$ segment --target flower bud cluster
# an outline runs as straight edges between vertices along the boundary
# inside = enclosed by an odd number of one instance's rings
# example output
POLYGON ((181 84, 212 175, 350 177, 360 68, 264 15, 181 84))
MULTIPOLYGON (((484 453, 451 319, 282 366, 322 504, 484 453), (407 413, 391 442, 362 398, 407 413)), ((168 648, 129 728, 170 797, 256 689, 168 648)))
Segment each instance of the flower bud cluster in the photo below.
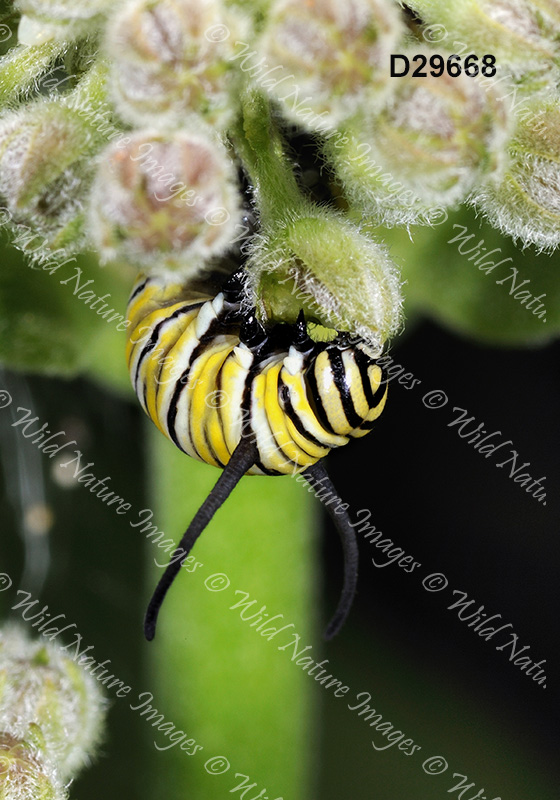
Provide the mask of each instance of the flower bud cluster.
POLYGON ((86 29, 97 34, 82 46, 92 57, 78 71, 75 104, 66 97, 36 99, 32 106, 0 116, 0 192, 13 217, 23 216, 55 231, 58 240, 82 242, 83 229, 104 260, 126 260, 144 269, 170 269, 197 276, 212 260, 227 257, 243 207, 236 180, 242 163, 261 234, 245 250, 251 285, 262 319, 290 320, 300 304, 285 295, 290 279, 313 296, 317 320, 380 342, 396 331, 401 312, 398 282, 387 254, 348 219, 389 226, 436 225, 447 218, 447 210, 466 202, 475 204, 495 226, 525 244, 550 249, 558 245, 558 88, 560 48, 558 0, 412 0, 406 5, 418 15, 414 24, 394 0, 126 0, 112 4, 105 0, 17 0, 29 38, 35 29, 37 42, 62 38, 48 27, 63 26, 76 49, 86 29), (315 207, 294 179, 294 163, 279 131, 292 132, 312 133, 320 157, 324 157, 348 216, 315 207), (478 59, 478 69, 432 72, 434 55, 448 65, 453 58, 467 60, 478 59), (405 55, 413 65, 406 75, 390 76, 391 55, 405 55), (261 120, 247 117, 248 97, 260 96, 261 120), (426 59, 424 73, 414 76, 415 56, 426 59), (100 121, 109 116, 113 132, 109 136, 100 121), (444 33, 437 41, 427 35, 429 27, 444 33), (486 56, 497 70, 481 69, 486 56), (336 252, 351 254, 345 262, 336 252))
POLYGON ((454 0, 453 4, 444 0, 409 0, 408 5, 429 25, 444 26, 450 43, 455 39, 469 44, 469 52, 489 53, 495 56, 498 64, 511 69, 519 75, 534 70, 549 71, 551 67, 560 65, 560 38, 558 34, 558 26, 560 22, 560 9, 557 0, 454 0))

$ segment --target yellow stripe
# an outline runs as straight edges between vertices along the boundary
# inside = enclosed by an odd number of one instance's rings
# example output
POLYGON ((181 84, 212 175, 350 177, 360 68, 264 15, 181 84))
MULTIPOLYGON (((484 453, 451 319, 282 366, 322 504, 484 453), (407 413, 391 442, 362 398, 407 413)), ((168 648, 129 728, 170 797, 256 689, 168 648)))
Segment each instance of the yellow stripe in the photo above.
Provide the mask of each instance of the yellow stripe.
MULTIPOLYGON (((216 416, 216 410, 210 407, 211 395, 215 390, 217 373, 230 351, 231 347, 227 342, 222 341, 213 345, 209 345, 208 350, 201 354, 192 366, 187 389, 191 394, 189 411, 191 423, 191 436, 193 444, 201 460, 214 465, 219 465, 213 456, 207 443, 205 434, 209 437, 210 445, 218 448, 226 461, 228 460, 228 450, 222 435, 211 425, 211 415, 216 416), (210 432, 216 433, 216 440, 210 438, 210 432)), ((220 453, 215 453, 220 457, 220 453)))
POLYGON ((350 389, 350 395, 356 412, 361 419, 365 420, 370 410, 364 391, 363 384, 363 380, 359 369, 354 359, 353 352, 345 349, 342 353, 342 359, 345 371, 345 375, 350 389))
POLYGON ((290 465, 282 466, 280 460, 282 454, 299 466, 307 467, 316 462, 317 458, 315 458, 303 449, 296 443, 287 426, 287 416, 280 406, 278 394, 278 384, 279 374, 283 365, 281 360, 268 366, 263 375, 265 382, 264 393, 264 405, 269 424, 275 440, 278 446, 278 466, 272 467, 284 472, 287 468, 291 473, 290 465))
POLYGON ((223 394, 223 401, 220 411, 228 450, 233 453, 240 440, 241 432, 241 407, 246 378, 249 370, 242 366, 235 352, 232 350, 223 365, 221 373, 221 386, 223 394))
POLYGON ((286 384, 290 391, 290 399, 295 412, 300 419, 305 429, 309 431, 312 435, 326 447, 331 448, 341 446, 347 443, 348 439, 344 437, 331 433, 325 430, 315 415, 311 407, 307 398, 307 389, 304 379, 303 374, 300 372, 292 376, 285 367, 281 373, 282 380, 286 384))
POLYGON ((344 409, 339 391, 336 386, 329 359, 327 353, 323 351, 316 359, 314 367, 319 395, 316 401, 321 402, 330 424, 335 432, 340 435, 347 436, 353 431, 352 427, 348 422, 344 409))
POLYGON ((294 424, 280 404, 278 385, 282 364, 278 363, 274 368, 267 372, 267 380, 265 404, 271 427, 278 441, 278 432, 284 437, 279 440, 293 443, 294 450, 283 448, 289 457, 298 463, 309 466, 328 453, 330 448, 318 446, 299 433, 294 424))

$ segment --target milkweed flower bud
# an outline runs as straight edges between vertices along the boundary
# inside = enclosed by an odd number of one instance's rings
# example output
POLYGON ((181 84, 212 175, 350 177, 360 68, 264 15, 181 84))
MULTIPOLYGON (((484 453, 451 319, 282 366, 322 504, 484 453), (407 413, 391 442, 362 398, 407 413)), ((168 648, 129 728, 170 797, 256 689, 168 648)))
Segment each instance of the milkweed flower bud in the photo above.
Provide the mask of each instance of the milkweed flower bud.
POLYGON ((74 111, 58 102, 40 101, 27 108, 5 114, 0 119, 0 193, 12 214, 19 219, 30 219, 47 224, 67 220, 80 209, 79 190, 81 184, 80 175, 75 166, 90 150, 94 140, 92 134, 74 111))
POLYGON ((134 134, 109 147, 101 156, 91 198, 90 227, 93 240, 105 259, 123 257, 134 263, 172 268, 186 265, 182 261, 188 258, 190 263, 218 254, 227 248, 240 215, 240 198, 235 184, 236 178, 233 167, 223 146, 206 134, 181 132, 165 133, 149 130, 134 134))
POLYGON ((538 250, 552 250, 560 245, 560 112, 557 102, 539 100, 527 105, 517 124, 507 149, 508 159, 504 172, 500 179, 491 180, 482 185, 473 195, 473 204, 487 216, 491 224, 524 245, 534 244, 538 250))
POLYGON ((469 77, 443 74, 439 77, 401 77, 396 83, 394 92, 385 108, 376 116, 361 113, 348 122, 342 137, 332 137, 325 146, 349 200, 368 215, 372 213, 387 226, 402 224, 435 224, 445 220, 445 209, 463 200, 480 176, 500 170, 509 125, 505 108, 491 91, 484 91, 469 77))
POLYGON ((560 40, 558 33, 559 8, 557 0, 471 0, 455 0, 451 3, 446 0, 410 0, 407 4, 427 23, 446 28, 449 43, 456 39, 468 44, 473 52, 479 55, 488 54, 495 56, 498 66, 506 66, 516 72, 525 72, 538 67, 549 69, 552 60, 558 64, 560 53, 560 40))
POLYGON ((377 107, 388 89, 390 56, 403 34, 404 28, 397 6, 387 0, 277 0, 271 6, 266 25, 258 46, 259 53, 266 62, 267 73, 255 75, 255 82, 280 101, 284 113, 295 122, 315 130, 331 127, 357 110, 363 102, 377 107))
POLYGON ((53 765, 47 760, 43 759, 41 753, 34 747, 28 743, 18 739, 7 733, 0 733, 0 800, 65 800, 67 795, 53 765))
POLYGON ((250 286, 258 300, 257 305, 260 316, 274 321, 295 322, 300 309, 304 309, 307 319, 325 327, 348 332, 363 339, 376 349, 381 349, 382 345, 400 327, 402 302, 398 276, 385 248, 363 235, 354 224, 336 214, 318 212, 313 216, 301 216, 285 223, 269 236, 262 236, 250 258, 247 268, 250 286))
POLYGON ((92 19, 99 18, 100 22, 104 13, 109 10, 112 4, 111 0, 16 0, 15 5, 22 15, 18 31, 18 38, 21 44, 33 45, 56 39, 60 40, 71 39, 87 31, 91 32, 92 19))
POLYGON ((89 759, 99 741, 104 715, 104 701, 96 680, 65 655, 60 647, 38 641, 29 641, 22 629, 13 627, 0 632, 0 730, 17 740, 39 742, 42 755, 53 763, 63 779, 73 776, 89 759))
POLYGON ((247 35, 248 24, 234 10, 226 8, 220 0, 134 0, 124 6, 108 26, 107 50, 112 60, 112 84, 114 101, 122 117, 135 124, 183 125, 187 114, 200 114, 210 123, 222 126, 229 120, 232 103, 229 98, 232 79, 236 73, 232 59, 236 40, 247 35))

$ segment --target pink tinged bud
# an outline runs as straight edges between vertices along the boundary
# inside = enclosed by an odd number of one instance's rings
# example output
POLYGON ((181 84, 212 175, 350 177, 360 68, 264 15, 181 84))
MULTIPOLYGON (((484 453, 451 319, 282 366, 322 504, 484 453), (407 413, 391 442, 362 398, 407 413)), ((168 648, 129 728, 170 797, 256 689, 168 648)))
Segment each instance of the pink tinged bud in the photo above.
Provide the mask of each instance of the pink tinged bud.
POLYGON ((240 202, 234 169, 225 150, 210 134, 179 132, 165 134, 155 130, 133 134, 123 147, 117 141, 102 154, 91 197, 90 226, 92 239, 106 260, 121 257, 144 265, 185 266, 183 260, 203 259, 221 252, 228 247, 240 215, 240 202))
POLYGON ((112 61, 112 87, 115 104, 122 117, 135 124, 145 125, 149 124, 183 126, 187 114, 201 114, 208 122, 222 126, 231 118, 230 109, 235 106, 230 101, 231 80, 236 71, 234 60, 235 42, 246 37, 248 25, 237 13, 224 7, 218 0, 132 0, 118 13, 109 26, 106 47, 112 61))
MULTIPOLYGON (((312 0, 306 3, 299 0, 277 0, 271 7, 267 23, 258 46, 259 54, 275 72, 262 80, 262 87, 279 100, 286 116, 302 126, 317 130, 328 128, 356 111, 364 103, 378 107, 389 88, 389 60, 405 30, 397 4, 383 0, 312 0)), ((259 85, 259 72, 251 77, 259 85)), ((248 63, 245 68, 249 73, 252 65, 248 63)))

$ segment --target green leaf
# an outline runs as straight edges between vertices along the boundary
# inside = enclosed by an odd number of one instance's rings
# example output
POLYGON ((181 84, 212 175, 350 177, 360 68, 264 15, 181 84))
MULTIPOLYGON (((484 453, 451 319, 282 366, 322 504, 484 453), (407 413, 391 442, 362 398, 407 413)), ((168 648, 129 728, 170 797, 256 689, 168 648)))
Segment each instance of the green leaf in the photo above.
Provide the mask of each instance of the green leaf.
POLYGON ((403 229, 386 230, 381 234, 391 247, 391 253, 404 278, 405 314, 409 317, 419 312, 458 333, 488 344, 515 346, 543 344, 560 334, 560 260, 558 255, 535 254, 533 249, 519 250, 511 240, 478 219, 472 210, 464 208, 450 216, 446 224, 433 228, 416 228, 411 231, 412 241, 403 229), (544 298, 531 304, 532 298, 545 294, 544 298), (546 310, 542 318, 537 315, 546 310))
POLYGON ((128 296, 133 280, 132 274, 119 266, 101 268, 92 257, 80 256, 65 263, 63 259, 46 263, 42 266, 31 262, 19 251, 9 245, 4 251, 0 273, 0 362, 9 368, 46 374, 71 377, 87 369, 107 383, 122 387, 129 385, 124 358, 125 331, 116 329, 125 313, 128 296), (90 307, 95 300, 91 293, 102 298, 94 308, 90 307))

